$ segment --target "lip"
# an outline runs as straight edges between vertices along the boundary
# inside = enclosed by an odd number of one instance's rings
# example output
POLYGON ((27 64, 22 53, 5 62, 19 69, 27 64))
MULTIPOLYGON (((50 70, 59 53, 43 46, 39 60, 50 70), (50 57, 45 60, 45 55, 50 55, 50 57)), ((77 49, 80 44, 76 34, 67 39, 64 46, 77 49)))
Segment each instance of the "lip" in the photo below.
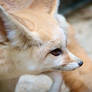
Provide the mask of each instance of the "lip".
POLYGON ((78 68, 67 69, 66 67, 62 67, 62 69, 60 66, 59 68, 55 68, 52 70, 57 71, 72 71, 77 69, 78 68))
POLYGON ((50 69, 45 69, 45 71, 41 73, 51 72, 55 72, 56 70, 56 72, 67 71, 71 71, 76 70, 76 69, 81 67, 83 64, 80 66, 79 64, 79 60, 78 62, 74 62, 67 64, 60 65, 55 67, 53 67, 50 69))
POLYGON ((54 67, 53 70, 56 71, 70 71, 74 70, 78 68, 82 66, 83 65, 80 66, 79 63, 80 62, 72 62, 74 63, 64 64, 60 66, 54 67))

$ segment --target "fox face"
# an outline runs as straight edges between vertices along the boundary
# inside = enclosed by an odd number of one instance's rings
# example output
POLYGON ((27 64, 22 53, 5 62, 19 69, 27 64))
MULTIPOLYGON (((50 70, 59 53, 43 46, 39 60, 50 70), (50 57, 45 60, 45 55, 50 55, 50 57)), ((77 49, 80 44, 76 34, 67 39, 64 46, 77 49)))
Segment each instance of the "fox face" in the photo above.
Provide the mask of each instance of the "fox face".
MULTIPOLYGON (((12 63, 10 67, 13 67, 13 76, 16 71, 19 74, 29 73, 33 74, 37 74, 48 71, 53 71, 60 70, 58 71, 65 70, 73 70, 81 66, 83 63, 80 59, 72 54, 67 48, 67 39, 63 26, 62 28, 59 22, 55 17, 51 11, 51 13, 46 10, 44 10, 44 8, 41 10, 36 7, 35 6, 34 1, 31 9, 29 8, 13 12, 9 12, 9 13, 6 11, 1 7, 0 8, 0 17, 2 21, 6 35, 7 42, 6 46, 7 50, 7 61, 11 61, 9 62, 12 63)), ((41 0, 37 0, 39 8, 44 6, 44 3, 39 6, 39 1, 41 0)), ((3 42, 4 44, 4 41, 3 42)))

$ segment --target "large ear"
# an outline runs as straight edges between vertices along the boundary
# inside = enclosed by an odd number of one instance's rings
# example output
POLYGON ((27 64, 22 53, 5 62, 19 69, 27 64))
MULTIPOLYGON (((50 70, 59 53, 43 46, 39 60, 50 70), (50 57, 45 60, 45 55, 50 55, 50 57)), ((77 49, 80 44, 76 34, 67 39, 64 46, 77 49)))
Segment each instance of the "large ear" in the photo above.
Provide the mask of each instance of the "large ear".
POLYGON ((63 15, 57 14, 56 13, 55 17, 59 25, 64 31, 66 33, 66 35, 69 27, 69 25, 67 21, 63 15))
POLYGON ((33 0, 31 4, 31 8, 39 9, 40 10, 44 10, 42 11, 46 12, 50 14, 53 14, 57 12, 59 4, 59 0, 33 0))
POLYGON ((12 46, 17 47, 25 47, 25 48, 29 46, 30 45, 36 45, 37 44, 36 40, 37 40, 35 36, 34 35, 36 34, 30 31, 24 26, 15 19, 14 18, 14 17, 5 11, 4 8, 3 9, 0 5, 0 19, 2 20, 3 24, 3 29, 0 30, 2 34, 2 31, 5 31, 6 39, 7 37, 8 41, 12 46))

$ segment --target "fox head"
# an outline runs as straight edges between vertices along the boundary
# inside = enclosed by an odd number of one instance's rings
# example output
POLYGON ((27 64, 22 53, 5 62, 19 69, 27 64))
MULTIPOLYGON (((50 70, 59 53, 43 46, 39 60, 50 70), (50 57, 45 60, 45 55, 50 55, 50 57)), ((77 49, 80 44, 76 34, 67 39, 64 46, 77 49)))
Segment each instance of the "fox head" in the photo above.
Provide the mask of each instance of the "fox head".
POLYGON ((10 67, 14 67, 11 69, 14 69, 13 74, 13 75, 16 74, 17 76, 17 73, 22 74, 26 73, 37 74, 47 71, 64 70, 73 70, 81 66, 83 62, 77 57, 72 54, 67 48, 67 39, 66 35, 64 31, 66 30, 62 23, 65 23, 65 20, 61 18, 63 17, 57 14, 58 1, 56 0, 33 0, 33 1, 29 7, 25 9, 9 12, 8 12, 0 6, 0 18, 2 22, 3 28, 3 30, 0 30, 5 32, 5 39, 7 39, 7 42, 6 40, 2 40, 2 43, 6 42, 4 43, 7 43, 2 45, 5 46, 5 47, 7 51, 7 62, 8 60, 11 64, 12 63, 10 67))

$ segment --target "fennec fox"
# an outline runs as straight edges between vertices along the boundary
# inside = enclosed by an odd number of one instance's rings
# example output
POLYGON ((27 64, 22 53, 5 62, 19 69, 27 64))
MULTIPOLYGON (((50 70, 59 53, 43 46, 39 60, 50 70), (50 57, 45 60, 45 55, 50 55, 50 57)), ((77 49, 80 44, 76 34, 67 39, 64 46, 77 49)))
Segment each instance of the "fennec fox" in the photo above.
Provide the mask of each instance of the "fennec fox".
POLYGON ((35 74, 39 74, 46 71, 50 71, 59 70, 59 71, 64 70, 73 70, 81 66, 83 63, 80 59, 72 54, 67 48, 67 38, 65 34, 64 30, 61 26, 63 25, 59 25, 59 20, 58 22, 55 18, 56 7, 53 5, 58 2, 55 0, 51 3, 48 3, 52 0, 33 0, 33 2, 29 8, 27 8, 15 11, 8 11, 4 9, 4 8, 0 6, 0 16, 1 24, 0 26, 1 30, 0 30, 3 35, 1 35, 2 40, 1 41, 0 48, 1 54, 0 54, 3 58, 0 61, 1 62, 0 69, 0 74, 1 78, 12 78, 18 76, 22 74, 28 73, 35 74), (50 5, 48 7, 47 3, 48 4, 50 5), (2 50, 4 50, 3 54, 2 51, 2 50))
MULTIPOLYGON (((28 0, 27 5, 26 5, 21 8, 20 9, 15 7, 16 5, 12 4, 15 2, 20 2, 21 0, 12 1, 10 0, 0 0, 0 46, 0 79, 8 79, 15 78, 21 75, 29 73, 32 74, 41 74, 41 73, 49 71, 49 72, 53 71, 72 70, 73 70, 79 67, 83 64, 82 60, 72 54, 67 48, 67 37, 65 33, 66 28, 61 25, 59 18, 59 15, 57 15, 57 9, 59 1, 57 0, 28 0), (30 3, 30 7, 25 7, 28 5, 29 6, 30 3)), ((24 2, 26 0, 22 1, 24 2)), ((21 5, 18 3, 17 3, 17 4, 21 5)))

